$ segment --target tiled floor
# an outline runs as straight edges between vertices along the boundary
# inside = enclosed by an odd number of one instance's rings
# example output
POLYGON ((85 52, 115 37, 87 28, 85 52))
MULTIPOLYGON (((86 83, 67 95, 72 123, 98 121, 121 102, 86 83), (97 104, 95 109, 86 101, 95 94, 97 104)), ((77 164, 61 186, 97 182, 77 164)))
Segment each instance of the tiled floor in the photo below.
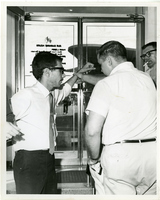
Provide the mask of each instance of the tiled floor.
POLYGON ((16 193, 15 190, 15 184, 13 176, 13 171, 7 171, 6 176, 6 186, 7 194, 15 194, 16 193))
MULTIPOLYGON (((88 194, 90 195, 94 193, 94 189, 88 185, 90 184, 86 182, 82 182, 81 180, 81 183, 58 183, 58 187, 60 195, 61 194, 88 194)), ((15 184, 13 176, 13 171, 7 171, 6 179, 7 183, 6 190, 7 188, 7 194, 16 194, 15 188, 15 184)))

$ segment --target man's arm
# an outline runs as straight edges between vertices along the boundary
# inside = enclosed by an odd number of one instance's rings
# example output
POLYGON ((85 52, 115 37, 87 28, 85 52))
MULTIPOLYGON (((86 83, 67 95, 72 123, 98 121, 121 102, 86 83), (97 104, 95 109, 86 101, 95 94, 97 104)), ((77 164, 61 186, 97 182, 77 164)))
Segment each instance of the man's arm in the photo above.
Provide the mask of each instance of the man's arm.
POLYGON ((93 64, 89 63, 88 63, 85 65, 75 73, 74 72, 73 76, 62 85, 61 86, 61 92, 59 89, 57 96, 56 94, 57 98, 56 104, 57 104, 70 94, 72 88, 75 83, 79 78, 77 74, 77 73, 79 74, 81 74, 95 69, 93 64))
MULTIPOLYGON (((79 70, 75 73, 74 74, 67 82, 72 88, 75 82, 76 82, 78 78, 81 78, 79 76, 86 72, 88 72, 94 70, 95 70, 94 65, 93 64, 88 62, 86 65, 85 65, 79 70)), ((95 84, 95 81, 94 82, 95 84)))
POLYGON ((96 85, 96 83, 106 77, 105 75, 91 75, 79 73, 77 73, 77 75, 81 80, 82 82, 86 82, 92 84, 92 85, 96 85))
POLYGON ((85 139, 88 151, 90 158, 94 160, 98 160, 99 156, 100 156, 100 152, 101 136, 102 129, 105 119, 103 116, 96 113, 92 111, 89 111, 89 115, 87 119, 87 122, 85 128, 85 139))
POLYGON ((67 81, 65 82, 68 83, 71 87, 72 88, 76 81, 77 81, 78 77, 76 74, 72 74, 74 75, 67 81))
POLYGON ((100 80, 101 80, 106 77, 104 74, 94 75, 83 74, 86 72, 88 72, 92 70, 94 70, 97 68, 94 68, 94 64, 93 64, 89 62, 81 69, 81 70, 76 73, 76 74, 78 77, 79 78, 80 78, 82 82, 86 82, 92 84, 92 85, 96 85, 96 83, 100 80))

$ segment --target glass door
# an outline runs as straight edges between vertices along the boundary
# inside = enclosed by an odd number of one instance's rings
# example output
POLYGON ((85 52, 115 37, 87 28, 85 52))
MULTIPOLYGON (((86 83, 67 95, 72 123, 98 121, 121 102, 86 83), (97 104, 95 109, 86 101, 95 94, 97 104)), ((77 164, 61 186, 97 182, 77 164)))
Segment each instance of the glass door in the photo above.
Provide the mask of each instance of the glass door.
MULTIPOLYGON (((34 84, 36 81, 31 72, 31 63, 36 53, 40 51, 49 51, 53 53, 58 55, 63 58, 62 62, 63 66, 67 71, 64 78, 63 82, 66 82, 72 75, 78 66, 78 59, 76 54, 78 49, 69 52, 70 47, 74 46, 78 44, 78 27, 77 22, 48 22, 26 21, 25 28, 25 87, 34 84)), ((78 84, 75 84, 70 95, 67 97, 57 106, 56 111, 57 115, 56 120, 58 134, 56 143, 57 143, 55 154, 57 166, 72 165, 81 165, 80 150, 81 145, 80 126, 80 102, 81 104, 80 92, 78 84)))
MULTIPOLYGON (((96 49, 100 47, 104 43, 110 40, 117 40, 125 45, 127 49, 128 60, 132 62, 136 65, 137 61, 136 57, 137 53, 135 49, 142 47, 137 46, 137 40, 140 36, 137 35, 137 23, 124 21, 126 22, 108 22, 107 19, 102 22, 92 18, 93 19, 80 19, 75 22, 65 22, 59 19, 59 22, 49 21, 26 21, 25 28, 25 87, 31 85, 36 81, 32 75, 31 70, 31 62, 36 52, 41 51, 50 51, 59 55, 63 58, 63 65, 65 69, 67 69, 66 75, 64 82, 73 74, 77 67, 81 68, 87 62, 92 62, 97 69, 94 71, 90 72, 90 74, 98 75, 102 74, 101 70, 96 58, 96 49)), ((86 117, 85 110, 89 100, 92 91, 94 87, 93 85, 86 83, 81 84, 75 84, 70 95, 59 104, 57 108, 57 121, 56 119, 58 133, 56 150, 55 154, 56 160, 56 165, 59 166, 73 165, 84 166, 87 164, 87 155, 84 137, 84 129, 86 121, 86 117)))
MULTIPOLYGON (((137 27, 135 23, 113 23, 103 22, 105 23, 97 22, 84 22, 83 25, 83 66, 86 62, 90 62, 93 63, 96 70, 90 72, 89 74, 98 76, 102 75, 101 68, 97 61, 96 50, 103 44, 108 41, 112 40, 116 40, 120 42, 126 46, 127 47, 127 51, 128 61, 129 61, 133 62, 136 66, 136 56, 135 52, 136 46, 136 37, 137 27)), ((83 84, 82 94, 83 98, 82 104, 83 104, 82 110, 83 114, 82 113, 83 119, 83 126, 81 130, 82 130, 82 139, 83 141, 85 122, 86 124, 86 119, 85 110, 89 101, 94 85, 92 85, 87 82, 83 84)), ((83 142, 83 152, 85 152, 86 151, 85 142, 83 142)))

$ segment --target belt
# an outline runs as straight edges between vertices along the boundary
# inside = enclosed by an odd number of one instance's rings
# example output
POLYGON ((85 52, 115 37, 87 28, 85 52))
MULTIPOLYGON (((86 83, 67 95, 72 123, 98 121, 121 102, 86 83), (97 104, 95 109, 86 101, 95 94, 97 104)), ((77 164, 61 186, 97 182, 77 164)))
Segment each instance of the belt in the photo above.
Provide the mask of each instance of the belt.
POLYGON ((140 143, 151 142, 156 141, 156 138, 149 138, 151 139, 147 139, 135 140, 125 140, 116 142, 113 144, 126 143, 140 143))
POLYGON ((18 153, 31 154, 31 153, 34 154, 40 154, 49 153, 49 149, 39 150, 25 150, 21 149, 23 150, 19 150, 15 152, 18 153))

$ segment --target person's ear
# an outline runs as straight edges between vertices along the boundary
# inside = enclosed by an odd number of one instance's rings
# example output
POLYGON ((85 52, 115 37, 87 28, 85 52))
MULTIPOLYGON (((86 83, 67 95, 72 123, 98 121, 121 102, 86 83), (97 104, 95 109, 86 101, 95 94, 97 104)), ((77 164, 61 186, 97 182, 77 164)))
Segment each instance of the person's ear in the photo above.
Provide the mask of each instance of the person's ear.
POLYGON ((47 68, 46 67, 43 71, 44 75, 48 77, 49 77, 50 73, 50 70, 47 68))
POLYGON ((113 65, 112 64, 112 58, 109 56, 106 58, 109 66, 113 65))

